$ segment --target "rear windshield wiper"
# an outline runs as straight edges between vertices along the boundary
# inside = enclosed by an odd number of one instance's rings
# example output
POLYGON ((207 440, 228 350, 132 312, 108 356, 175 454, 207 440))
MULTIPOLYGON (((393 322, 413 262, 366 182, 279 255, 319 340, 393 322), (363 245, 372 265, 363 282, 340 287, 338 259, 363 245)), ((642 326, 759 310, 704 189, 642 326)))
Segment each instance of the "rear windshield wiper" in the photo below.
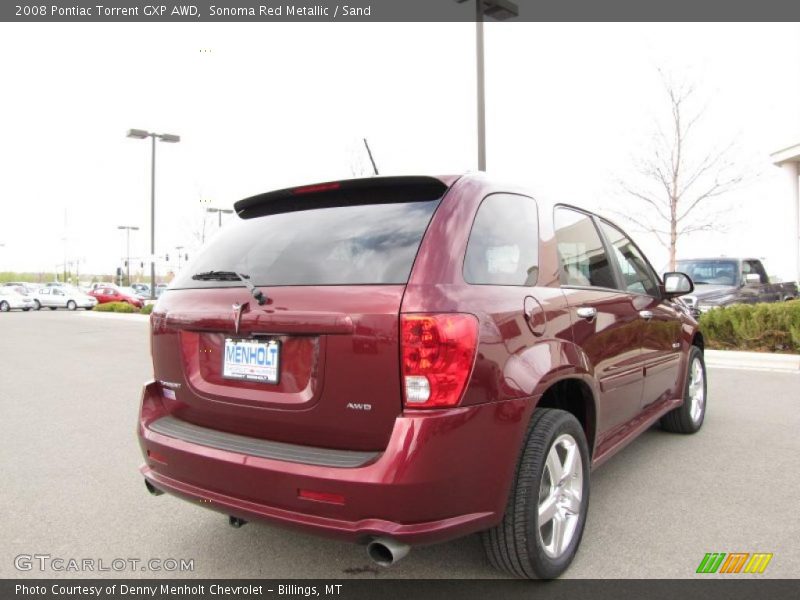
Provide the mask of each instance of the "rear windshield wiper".
POLYGON ((234 271, 215 271, 211 270, 194 274, 191 279, 205 281, 234 281, 238 280, 244 283, 249 290, 252 296, 255 298, 259 305, 264 305, 267 301, 267 297, 249 280, 250 276, 246 274, 242 274, 234 271))

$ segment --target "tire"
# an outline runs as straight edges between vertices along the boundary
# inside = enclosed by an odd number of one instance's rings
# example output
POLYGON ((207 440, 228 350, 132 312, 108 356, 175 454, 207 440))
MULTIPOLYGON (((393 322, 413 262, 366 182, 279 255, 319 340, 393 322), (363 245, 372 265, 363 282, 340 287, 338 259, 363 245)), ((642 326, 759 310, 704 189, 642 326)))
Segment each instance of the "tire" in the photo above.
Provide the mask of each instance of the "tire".
POLYGON ((6 301, 2 301, 1 303, 0 301, 0 312, 7 312, 11 309, 9 305, 6 301))
POLYGON ((57 310, 57 307, 51 306, 52 307, 47 307, 51 310, 57 310))
POLYGON ((74 301, 70 300, 67 304, 66 307, 71 311, 72 311, 76 310, 77 306, 77 305, 74 301))
POLYGON ((684 390, 684 403, 668 413, 661 418, 660 425, 664 430, 675 433, 691 434, 697 432, 703 425, 707 403, 707 379, 703 353, 698 347, 692 345, 687 363, 686 383, 684 390))
POLYGON ((38 311, 42 308, 41 304, 38 300, 34 300, 34 305, 33 309, 37 311, 38 311))
POLYGON ((590 457, 583 428, 573 415, 565 411, 547 408, 535 410, 529 426, 524 447, 518 462, 503 521, 494 528, 482 533, 483 544, 490 563, 496 568, 517 577, 551 579, 560 575, 569 567, 579 547, 586 520, 589 498, 589 477, 590 457), (581 461, 574 460, 573 477, 563 480, 566 485, 553 486, 550 476, 552 470, 548 461, 552 453, 561 468, 571 452, 581 461), (539 527, 540 510, 550 498, 555 501, 554 516, 539 527), (553 545, 556 522, 560 524, 565 533, 561 548, 553 545))
POLYGON ((27 312, 31 310, 31 308, 29 307, 25 307, 21 309, 23 310, 21 311, 27 312))

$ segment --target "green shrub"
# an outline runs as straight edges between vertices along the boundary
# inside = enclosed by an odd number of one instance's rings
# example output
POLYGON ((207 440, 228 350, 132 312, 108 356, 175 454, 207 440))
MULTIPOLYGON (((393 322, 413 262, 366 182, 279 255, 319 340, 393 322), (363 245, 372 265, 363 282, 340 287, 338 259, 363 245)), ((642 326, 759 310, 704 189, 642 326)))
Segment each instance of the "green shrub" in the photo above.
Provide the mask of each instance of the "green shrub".
POLYGON ((713 309, 702 315, 698 320, 708 348, 776 352, 800 352, 800 299, 787 302, 767 303, 748 305, 735 305, 725 308, 713 309))
POLYGON ((151 314, 155 305, 156 304, 146 304, 139 312, 142 314, 147 314, 147 315, 151 314))
POLYGON ((137 313, 140 311, 133 306, 125 302, 112 302, 108 303, 100 304, 94 307, 94 311, 104 312, 127 313, 137 313))

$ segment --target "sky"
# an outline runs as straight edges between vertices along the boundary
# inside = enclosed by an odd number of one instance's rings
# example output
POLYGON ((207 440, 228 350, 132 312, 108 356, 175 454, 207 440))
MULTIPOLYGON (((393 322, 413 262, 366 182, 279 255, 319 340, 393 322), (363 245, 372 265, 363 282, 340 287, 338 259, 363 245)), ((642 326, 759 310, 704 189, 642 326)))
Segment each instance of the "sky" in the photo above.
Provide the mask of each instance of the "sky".
MULTIPOLYGON (((191 255, 217 231, 217 216, 204 213, 207 207, 230 208, 236 200, 271 189, 371 174, 362 138, 368 138, 381 175, 461 173, 477 169, 475 110, 475 24, 214 23, 114 24, 4 24, 0 24, 0 245, 0 270, 55 272, 65 260, 80 261, 81 273, 110 273, 123 262, 127 245, 120 224, 140 227, 131 237, 131 257, 149 256, 150 142, 125 137, 129 127, 181 135, 180 144, 157 144, 156 248, 160 272, 176 268, 176 247, 191 255)), ((487 172, 491 177, 528 186, 536 196, 608 212, 628 209, 618 183, 634 177, 636 163, 651 151, 654 126, 668 111, 659 69, 696 85, 696 107, 705 113, 695 138, 698 150, 734 142, 734 159, 749 175, 745 186, 716 200, 725 231, 699 232, 681 241, 679 256, 728 254, 763 257, 771 274, 791 277, 789 206, 780 172, 769 160, 770 153, 800 142, 800 24, 559 24, 506 22, 486 25, 487 172)), ((658 268, 666 265, 667 252, 652 237, 619 218, 658 268)))

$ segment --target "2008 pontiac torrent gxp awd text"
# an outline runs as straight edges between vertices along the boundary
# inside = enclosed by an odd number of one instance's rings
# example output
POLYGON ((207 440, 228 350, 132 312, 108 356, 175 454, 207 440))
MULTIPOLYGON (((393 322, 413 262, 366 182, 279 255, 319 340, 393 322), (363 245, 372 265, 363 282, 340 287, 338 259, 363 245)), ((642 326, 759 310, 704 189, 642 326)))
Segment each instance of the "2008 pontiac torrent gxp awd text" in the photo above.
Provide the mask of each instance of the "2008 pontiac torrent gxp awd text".
POLYGON ((654 423, 677 433, 695 433, 705 420, 706 392, 703 339, 692 316, 677 297, 692 291, 692 281, 680 272, 658 277, 635 243, 614 224, 577 207, 542 203, 522 190, 492 182, 481 174, 456 177, 383 177, 318 184, 266 193, 236 202, 237 222, 222 231, 172 283, 150 315, 154 380, 144 387, 137 432, 146 461, 141 470, 151 494, 168 492, 227 514, 232 525, 260 520, 367 545, 368 554, 379 564, 390 565, 416 544, 430 544, 481 531, 489 560, 496 567, 519 577, 555 578, 569 566, 580 544, 589 502, 590 472, 654 423))

